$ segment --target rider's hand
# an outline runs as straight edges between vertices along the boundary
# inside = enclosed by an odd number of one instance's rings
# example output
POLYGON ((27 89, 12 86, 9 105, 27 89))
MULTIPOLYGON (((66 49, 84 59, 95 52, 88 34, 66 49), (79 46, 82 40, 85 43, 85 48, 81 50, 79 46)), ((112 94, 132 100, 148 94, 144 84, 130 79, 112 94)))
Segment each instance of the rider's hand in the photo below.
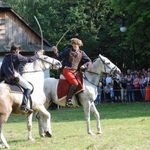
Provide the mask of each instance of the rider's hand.
POLYGON ((38 58, 40 58, 40 56, 44 54, 44 50, 41 49, 35 52, 35 56, 38 58))
POLYGON ((84 72, 86 69, 86 68, 83 64, 80 68, 80 71, 84 72))
POLYGON ((51 51, 55 53, 55 54, 58 53, 58 50, 56 46, 53 46, 51 49, 51 51))

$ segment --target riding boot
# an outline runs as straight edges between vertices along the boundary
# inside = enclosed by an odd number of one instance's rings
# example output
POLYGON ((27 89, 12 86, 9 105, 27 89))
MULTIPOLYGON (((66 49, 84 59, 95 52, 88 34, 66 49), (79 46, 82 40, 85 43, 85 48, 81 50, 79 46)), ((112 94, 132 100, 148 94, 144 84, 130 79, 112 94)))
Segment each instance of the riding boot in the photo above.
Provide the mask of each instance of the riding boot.
POLYGON ((69 89, 68 94, 66 100, 66 106, 69 107, 73 106, 72 99, 73 96, 76 91, 77 87, 77 85, 71 85, 69 89))
POLYGON ((30 114, 31 113, 34 111, 27 106, 28 105, 28 101, 30 97, 31 90, 29 89, 25 89, 24 92, 22 104, 21 106, 21 110, 22 110, 30 114))

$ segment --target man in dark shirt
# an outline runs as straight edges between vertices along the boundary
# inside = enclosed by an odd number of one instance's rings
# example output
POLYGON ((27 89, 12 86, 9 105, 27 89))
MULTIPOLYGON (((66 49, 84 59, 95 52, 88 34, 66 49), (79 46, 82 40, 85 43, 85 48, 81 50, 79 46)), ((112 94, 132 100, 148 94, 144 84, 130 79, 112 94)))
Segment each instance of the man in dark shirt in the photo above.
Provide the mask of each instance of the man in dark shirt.
POLYGON ((76 78, 74 73, 79 69, 85 69, 87 68, 90 63, 91 65, 91 60, 86 54, 84 51, 80 50, 80 46, 84 45, 83 44, 81 40, 77 38, 72 38, 71 41, 71 46, 67 48, 65 48, 62 52, 58 53, 58 51, 57 47, 52 47, 52 50, 56 56, 56 58, 57 58, 63 61, 62 63, 64 68, 63 70, 63 74, 67 81, 69 82, 70 86, 68 94, 66 100, 66 106, 72 106, 73 104, 71 99, 77 88, 78 84, 78 80, 76 78))
POLYGON ((28 107, 27 108, 28 100, 30 98, 30 94, 32 90, 32 85, 22 77, 19 73, 19 65, 22 64, 29 63, 34 61, 38 59, 38 55, 36 53, 36 55, 31 57, 27 57, 23 56, 20 54, 21 46, 16 44, 14 44, 11 46, 10 53, 8 54, 6 54, 2 62, 1 69, 1 75, 7 83, 14 83, 14 81, 17 81, 17 84, 21 86, 24 90, 24 94, 22 103, 21 108, 24 111, 31 113, 34 111, 28 107))

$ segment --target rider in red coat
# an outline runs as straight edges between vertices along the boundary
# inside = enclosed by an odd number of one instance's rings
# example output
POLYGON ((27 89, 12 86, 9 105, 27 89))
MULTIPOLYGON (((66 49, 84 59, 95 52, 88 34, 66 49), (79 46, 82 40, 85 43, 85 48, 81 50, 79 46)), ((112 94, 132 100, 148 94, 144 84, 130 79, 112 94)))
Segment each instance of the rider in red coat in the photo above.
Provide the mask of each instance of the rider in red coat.
POLYGON ((63 70, 63 74, 67 81, 69 82, 70 86, 68 94, 66 100, 66 106, 71 106, 73 105, 72 100, 71 101, 73 95, 76 91, 78 84, 78 82, 74 74, 78 69, 84 70, 91 64, 91 60, 86 54, 84 51, 80 50, 80 46, 84 45, 83 44, 81 40, 77 38, 72 38, 71 41, 71 46, 68 47, 63 50, 62 52, 58 53, 58 51, 57 47, 53 46, 51 50, 53 51, 57 58, 63 61, 62 63, 64 68, 63 70))

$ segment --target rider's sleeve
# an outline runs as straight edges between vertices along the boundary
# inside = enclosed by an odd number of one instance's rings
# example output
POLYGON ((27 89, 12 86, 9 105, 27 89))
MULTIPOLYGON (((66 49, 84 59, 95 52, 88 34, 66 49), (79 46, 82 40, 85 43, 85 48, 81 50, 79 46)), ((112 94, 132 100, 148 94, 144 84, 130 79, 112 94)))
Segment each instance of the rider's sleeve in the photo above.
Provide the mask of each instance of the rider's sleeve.
POLYGON ((20 54, 18 54, 18 57, 17 55, 19 62, 28 63, 32 62, 38 59, 38 55, 37 54, 33 56, 29 57, 24 56, 20 54))
POLYGON ((67 58, 69 53, 69 49, 67 48, 66 47, 63 51, 59 52, 53 52, 52 56, 55 58, 60 60, 61 61, 67 58))
POLYGON ((70 50, 69 48, 65 48, 61 53, 60 51, 59 58, 61 60, 68 58, 68 57, 70 50))
POLYGON ((82 66, 83 64, 85 68, 89 68, 88 67, 92 62, 90 58, 88 57, 84 51, 82 51, 82 61, 81 59, 82 63, 82 66))

